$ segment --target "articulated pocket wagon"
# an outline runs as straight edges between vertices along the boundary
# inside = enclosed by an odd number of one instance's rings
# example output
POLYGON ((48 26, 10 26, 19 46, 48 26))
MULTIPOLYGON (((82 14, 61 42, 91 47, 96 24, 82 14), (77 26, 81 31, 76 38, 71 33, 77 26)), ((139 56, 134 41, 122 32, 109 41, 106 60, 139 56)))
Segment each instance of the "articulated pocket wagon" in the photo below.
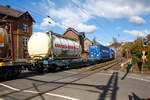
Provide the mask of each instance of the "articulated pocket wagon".
POLYGON ((89 56, 91 59, 95 59, 99 61, 98 62, 104 61, 111 60, 115 58, 115 54, 114 50, 111 49, 107 47, 100 44, 93 44, 95 45, 90 45, 89 48, 89 56))
POLYGON ((44 69, 45 67, 50 70, 55 69, 57 65, 58 66, 63 68, 65 66, 70 65, 70 61, 73 59, 77 59, 80 58, 81 54, 81 47, 78 40, 77 42, 77 40, 62 36, 62 35, 57 34, 50 31, 49 32, 43 33, 41 33, 33 34, 30 38, 28 42, 28 52, 32 60, 32 62, 34 66, 39 72, 43 71, 43 67, 44 69), (43 66, 44 64, 44 68, 43 66))
POLYGON ((0 58, 5 58, 7 56, 9 47, 9 38, 7 32, 4 28, 0 28, 0 58))
POLYGON ((22 67, 27 66, 28 66, 30 65, 25 62, 27 61, 20 61, 14 60, 14 53, 12 49, 13 47, 12 42, 13 44, 13 38, 12 34, 14 33, 10 33, 9 36, 5 28, 1 26, 0 27, 0 78, 6 79, 10 79, 16 77, 21 73, 22 67))

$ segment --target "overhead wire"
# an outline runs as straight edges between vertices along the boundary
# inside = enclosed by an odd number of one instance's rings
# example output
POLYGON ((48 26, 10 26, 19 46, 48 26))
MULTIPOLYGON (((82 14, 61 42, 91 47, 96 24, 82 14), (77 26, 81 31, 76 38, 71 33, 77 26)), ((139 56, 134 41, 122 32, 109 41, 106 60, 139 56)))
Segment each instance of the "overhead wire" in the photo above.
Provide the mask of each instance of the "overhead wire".
MULTIPOLYGON (((72 2, 75 6, 81 10, 82 12, 88 16, 87 12, 86 12, 83 10, 84 8, 81 9, 81 7, 75 3, 73 2, 72 2)), ((96 21, 92 20, 94 23, 100 26, 102 31, 105 33, 106 33, 104 30, 104 29, 103 25, 102 25, 96 21)), ((103 40, 105 38, 106 39, 104 36, 103 40)), ((109 32, 108 31, 108 33, 109 33, 109 32)))
MULTIPOLYGON (((34 14, 36 15, 40 15, 35 17, 37 18, 38 17, 42 18, 41 19, 45 18, 49 18, 56 23, 64 27, 65 28, 69 27, 65 25, 56 21, 51 17, 49 15, 45 15, 41 14, 44 13, 39 11, 37 13, 37 9, 36 11, 32 9, 33 10, 25 8, 24 7, 19 5, 16 3, 9 1, 5 0, 4 2, 10 4, 11 4, 16 7, 20 9, 21 10, 25 10, 29 11, 34 14)), ((51 24, 53 23, 49 22, 47 23, 51 24)), ((36 20, 36 22, 37 22, 37 21, 36 20)), ((39 20, 39 22, 40 22, 40 21, 39 20)))
MULTIPOLYGON (((26 10, 31 12, 34 16, 36 16, 37 19, 41 19, 49 17, 47 18, 49 18, 56 23, 60 24, 61 25, 65 28, 69 27, 67 26, 62 23, 60 23, 56 21, 51 17, 48 15, 43 15, 42 12, 38 11, 38 13, 36 9, 36 11, 32 9, 33 10, 25 8, 24 7, 19 5, 16 3, 12 2, 9 0, 10 1, 6 0, 2 0, 3 3, 10 4, 16 7, 17 8, 22 11, 22 10, 26 10)), ((92 20, 95 24, 100 25, 101 29, 105 34, 106 32, 105 33, 106 29, 104 32, 104 28, 103 25, 102 25, 96 21, 92 20)), ((86 13, 83 9, 82 10, 80 6, 73 2, 74 5, 81 10, 84 14, 88 16, 87 11, 86 13)), ((41 22, 39 21, 35 20, 37 21, 35 22, 41 22)), ((104 36, 104 38, 105 38, 105 37, 104 36)))

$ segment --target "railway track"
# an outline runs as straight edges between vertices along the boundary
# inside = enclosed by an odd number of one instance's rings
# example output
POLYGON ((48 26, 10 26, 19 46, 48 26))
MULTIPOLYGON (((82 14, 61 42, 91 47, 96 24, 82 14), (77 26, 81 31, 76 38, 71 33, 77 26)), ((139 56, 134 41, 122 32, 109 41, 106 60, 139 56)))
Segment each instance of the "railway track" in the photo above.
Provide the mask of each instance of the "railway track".
MULTIPOLYGON (((77 81, 87 77, 103 70, 109 69, 110 68, 120 63, 121 60, 120 59, 116 59, 116 60, 106 62, 90 66, 85 68, 81 68, 79 72, 75 74, 69 76, 54 80, 55 81, 48 82, 46 82, 42 81, 45 82, 43 84, 35 85, 33 83, 33 87, 29 87, 24 89, 20 89, 14 88, 14 91, 0 96, 1 98, 12 100, 10 99, 15 100, 13 99, 18 100, 28 100, 36 97, 40 95, 42 95, 49 92, 65 86, 66 85, 77 81)), ((33 80, 36 81, 41 81, 39 80, 33 80)))
POLYGON ((115 59, 115 60, 104 62, 99 64, 91 65, 87 67, 80 68, 79 70, 84 71, 90 71, 99 70, 103 70, 108 69, 112 67, 107 65, 109 65, 112 64, 112 65, 115 64, 116 61, 116 63, 121 61, 123 59, 115 59), (108 66, 108 68, 106 67, 107 66, 108 66))

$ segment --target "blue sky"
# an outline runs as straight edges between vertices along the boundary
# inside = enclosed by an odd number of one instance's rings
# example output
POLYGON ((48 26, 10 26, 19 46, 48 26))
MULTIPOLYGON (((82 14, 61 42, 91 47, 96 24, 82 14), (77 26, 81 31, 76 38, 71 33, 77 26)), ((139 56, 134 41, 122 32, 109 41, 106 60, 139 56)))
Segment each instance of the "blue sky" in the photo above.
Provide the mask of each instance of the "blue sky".
POLYGON ((72 27, 76 29, 77 31, 81 32, 85 32, 87 37, 88 38, 92 40, 96 36, 96 40, 106 45, 112 43, 112 38, 115 37, 120 42, 126 42, 135 40, 137 37, 141 36, 143 37, 150 33, 150 0, 0 0, 0 5, 10 5, 11 7, 12 8, 23 11, 29 11, 29 12, 33 17, 35 19, 36 23, 34 23, 33 31, 36 32, 44 32, 50 30, 57 33, 63 34, 68 27, 72 27), (50 18, 46 17, 50 15, 50 18), (47 23, 51 21, 51 24, 47 23))

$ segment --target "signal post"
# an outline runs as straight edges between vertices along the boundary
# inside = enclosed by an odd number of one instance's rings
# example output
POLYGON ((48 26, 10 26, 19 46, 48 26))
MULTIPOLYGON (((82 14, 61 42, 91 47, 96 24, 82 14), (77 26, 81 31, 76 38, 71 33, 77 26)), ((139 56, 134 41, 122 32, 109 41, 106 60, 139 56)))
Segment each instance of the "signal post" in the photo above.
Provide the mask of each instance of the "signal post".
POLYGON ((146 50, 147 40, 145 39, 143 39, 142 44, 141 53, 142 51, 141 57, 142 55, 141 59, 142 63, 142 66, 141 71, 142 69, 141 73, 143 73, 144 67, 144 63, 147 61, 146 56, 146 50))

